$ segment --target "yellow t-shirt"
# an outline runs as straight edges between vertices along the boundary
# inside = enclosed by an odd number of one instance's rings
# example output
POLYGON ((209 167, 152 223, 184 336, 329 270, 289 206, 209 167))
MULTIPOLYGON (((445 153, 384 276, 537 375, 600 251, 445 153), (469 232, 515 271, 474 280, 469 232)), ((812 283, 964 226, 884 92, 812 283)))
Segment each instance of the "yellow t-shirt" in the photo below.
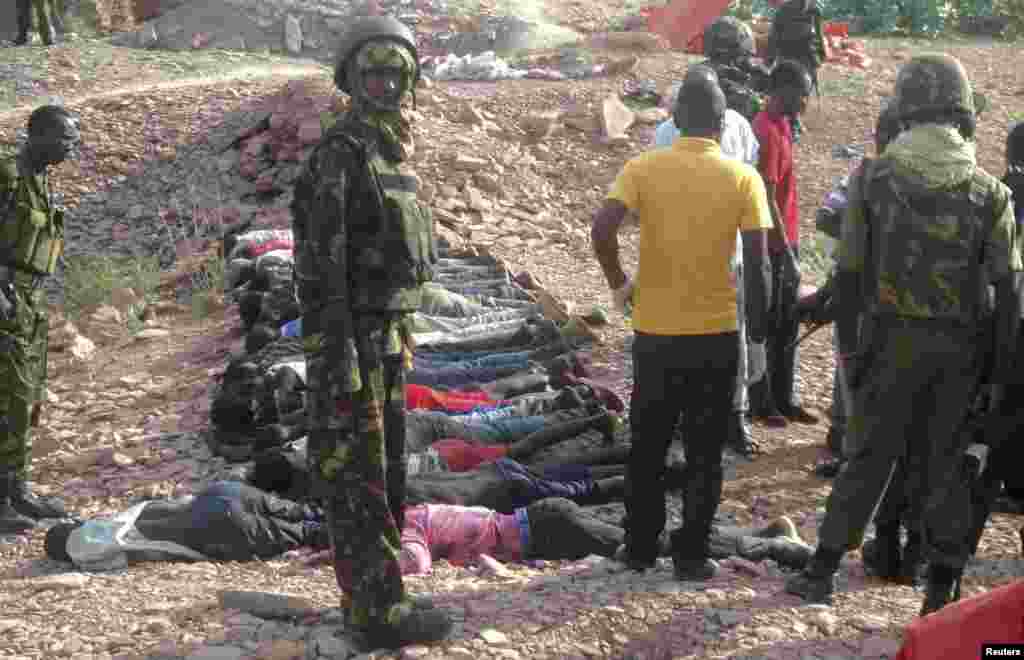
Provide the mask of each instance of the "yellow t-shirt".
POLYGON ((634 292, 633 328, 640 332, 659 335, 691 335, 716 334, 737 331, 736 290, 730 276, 730 260, 736 248, 736 231, 769 230, 772 226, 765 187, 755 168, 724 156, 715 140, 681 137, 670 147, 646 152, 628 161, 607 195, 638 214, 640 221, 639 267, 634 292))

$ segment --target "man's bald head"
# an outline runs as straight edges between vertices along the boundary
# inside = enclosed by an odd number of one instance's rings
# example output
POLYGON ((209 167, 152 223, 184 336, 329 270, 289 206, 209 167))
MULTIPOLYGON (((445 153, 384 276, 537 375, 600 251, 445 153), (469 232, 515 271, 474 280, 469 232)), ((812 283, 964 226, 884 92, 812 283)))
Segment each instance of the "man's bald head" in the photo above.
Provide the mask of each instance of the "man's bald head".
POLYGON ((720 135, 727 105, 725 96, 718 83, 717 76, 712 79, 703 74, 695 73, 691 76, 689 71, 680 89, 673 115, 676 126, 684 137, 716 138, 720 135))

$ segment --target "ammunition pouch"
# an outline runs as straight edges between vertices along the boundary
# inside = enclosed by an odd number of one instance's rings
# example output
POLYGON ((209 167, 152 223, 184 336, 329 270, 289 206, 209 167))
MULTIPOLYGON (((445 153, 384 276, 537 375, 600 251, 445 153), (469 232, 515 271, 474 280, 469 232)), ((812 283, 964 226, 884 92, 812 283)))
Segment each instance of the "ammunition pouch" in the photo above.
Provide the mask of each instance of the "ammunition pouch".
POLYGON ((14 209, 12 221, 7 221, 0 224, 0 243, 10 247, 15 268, 21 271, 39 275, 50 275, 54 273, 64 245, 64 211, 56 211, 51 215, 45 211, 18 204, 14 209))

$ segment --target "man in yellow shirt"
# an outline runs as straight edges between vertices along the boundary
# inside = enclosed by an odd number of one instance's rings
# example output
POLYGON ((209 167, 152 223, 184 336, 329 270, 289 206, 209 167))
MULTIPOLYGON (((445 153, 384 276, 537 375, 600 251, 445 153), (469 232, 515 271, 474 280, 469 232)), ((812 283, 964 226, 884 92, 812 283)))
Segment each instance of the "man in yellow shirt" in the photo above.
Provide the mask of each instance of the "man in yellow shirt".
POLYGON ((719 144, 726 107, 725 95, 715 81, 695 76, 683 82, 673 116, 682 136, 670 147, 648 151, 627 162, 594 220, 591 240, 620 312, 628 301, 634 300, 633 387, 630 417, 633 441, 628 468, 626 543, 621 559, 636 571, 654 566, 658 539, 666 524, 665 495, 660 478, 680 414, 687 423, 683 435, 688 471, 684 493, 684 527, 670 535, 676 576, 680 580, 708 579, 717 569, 708 554, 708 536, 721 497, 722 479, 721 455, 730 420, 738 356, 736 289, 730 278, 730 263, 739 229, 743 244, 748 331, 753 342, 763 341, 769 290, 768 231, 773 227, 764 184, 754 168, 723 156, 719 144), (620 265, 617 234, 629 210, 638 215, 640 224, 639 271, 635 287, 620 265))

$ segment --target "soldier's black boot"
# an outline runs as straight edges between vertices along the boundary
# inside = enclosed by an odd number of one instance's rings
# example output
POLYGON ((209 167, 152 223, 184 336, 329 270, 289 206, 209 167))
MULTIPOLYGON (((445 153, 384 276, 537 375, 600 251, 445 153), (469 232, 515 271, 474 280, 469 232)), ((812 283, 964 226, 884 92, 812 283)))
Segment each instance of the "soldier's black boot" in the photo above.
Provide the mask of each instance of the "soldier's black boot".
POLYGON ((900 525, 898 521, 877 526, 875 538, 864 543, 862 550, 863 564, 870 570, 872 574, 886 581, 900 581, 903 557, 902 553, 900 535, 900 525))
POLYGON ((960 579, 955 570, 949 567, 936 564, 930 564, 927 575, 926 593, 919 616, 924 617, 941 609, 950 603, 960 599, 960 579))
POLYGON ((442 641, 450 634, 452 627, 452 620, 445 611, 430 604, 409 602, 404 606, 394 622, 388 623, 373 624, 364 631, 367 650, 383 648, 395 649, 411 645, 429 644, 442 641))
POLYGON ((10 497, 13 508, 19 513, 34 520, 67 518, 68 514, 64 504, 60 499, 52 497, 42 497, 32 492, 23 477, 13 476, 10 497))
POLYGON ((785 592, 799 596, 805 600, 814 603, 831 603, 835 589, 835 576, 842 556, 842 552, 819 547, 804 570, 788 579, 785 584, 785 592))
POLYGON ((5 473, 0 473, 0 535, 21 534, 36 527, 36 522, 15 510, 11 502, 11 492, 13 488, 13 474, 5 473))

